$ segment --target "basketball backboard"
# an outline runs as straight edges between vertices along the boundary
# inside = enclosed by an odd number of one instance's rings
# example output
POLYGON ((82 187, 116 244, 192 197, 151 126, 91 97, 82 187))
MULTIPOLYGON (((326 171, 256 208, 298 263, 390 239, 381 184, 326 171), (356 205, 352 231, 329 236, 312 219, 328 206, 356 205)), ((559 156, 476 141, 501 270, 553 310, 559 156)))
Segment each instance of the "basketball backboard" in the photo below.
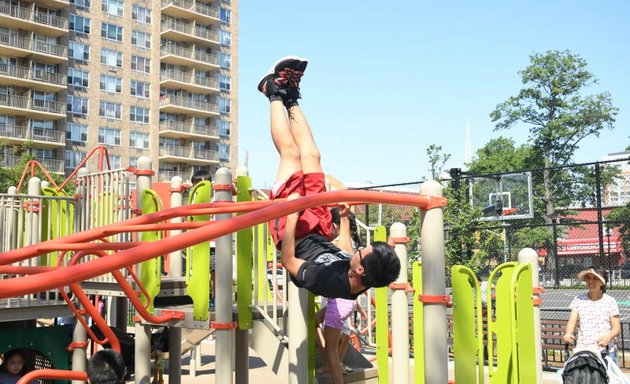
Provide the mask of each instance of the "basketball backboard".
POLYGON ((518 173, 513 173, 483 176, 484 177, 472 177, 468 179, 468 190, 471 203, 473 207, 477 207, 482 209, 483 213, 482 221, 500 221, 520 219, 527 219, 533 217, 533 202, 531 172, 520 172, 518 173))

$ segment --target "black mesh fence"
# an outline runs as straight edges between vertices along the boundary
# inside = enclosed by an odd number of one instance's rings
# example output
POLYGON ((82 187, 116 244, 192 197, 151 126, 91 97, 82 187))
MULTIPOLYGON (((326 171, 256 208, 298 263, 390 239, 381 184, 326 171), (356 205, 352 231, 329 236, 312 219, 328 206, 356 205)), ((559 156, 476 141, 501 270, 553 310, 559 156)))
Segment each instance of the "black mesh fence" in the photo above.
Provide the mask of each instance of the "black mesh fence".
MULTIPOLYGON (((609 288, 630 287, 630 220, 630 155, 625 159, 573 165, 555 168, 531 169, 492 174, 474 174, 459 170, 450 170, 451 178, 442 180, 449 203, 445 211, 460 209, 464 206, 477 211, 478 216, 463 230, 467 233, 456 233, 458 217, 445 214, 445 233, 448 259, 449 253, 456 254, 447 260, 447 266, 464 263, 475 268, 482 277, 501 262, 517 260, 519 250, 531 247, 539 253, 541 285, 552 288, 580 287, 576 274, 586 267, 594 265, 604 267, 609 273, 609 288)), ((407 225, 412 238, 414 213, 409 207, 371 205, 356 208, 357 217, 368 224, 381 224, 388 226, 395 221, 401 221, 407 225)), ((409 193, 417 193, 422 181, 373 186, 365 189, 390 191, 403 188, 409 193)), ((419 249, 410 249, 408 254, 413 258, 420 257, 419 249)))

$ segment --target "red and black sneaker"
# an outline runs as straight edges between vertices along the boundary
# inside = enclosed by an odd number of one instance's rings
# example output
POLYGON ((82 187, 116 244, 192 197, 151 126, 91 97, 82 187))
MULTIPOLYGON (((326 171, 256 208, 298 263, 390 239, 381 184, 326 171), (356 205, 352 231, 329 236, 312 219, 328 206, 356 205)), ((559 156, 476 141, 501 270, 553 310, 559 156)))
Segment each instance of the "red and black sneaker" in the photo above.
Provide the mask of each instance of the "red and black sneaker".
POLYGON ((306 59, 295 57, 286 57, 277 61, 259 83, 258 90, 271 100, 275 97, 280 97, 287 107, 297 104, 297 99, 300 99, 299 84, 308 63, 306 59))

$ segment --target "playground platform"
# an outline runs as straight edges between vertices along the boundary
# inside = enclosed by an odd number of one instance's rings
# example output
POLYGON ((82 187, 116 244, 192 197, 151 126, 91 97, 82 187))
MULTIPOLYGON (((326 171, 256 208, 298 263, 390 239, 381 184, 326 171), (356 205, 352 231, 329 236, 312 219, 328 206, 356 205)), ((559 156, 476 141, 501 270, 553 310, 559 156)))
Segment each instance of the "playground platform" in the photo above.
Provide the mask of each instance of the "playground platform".
MULTIPOLYGON (((202 352, 201 365, 196 368, 196 376, 190 376, 190 355, 186 355, 182 360, 182 371, 181 384, 215 384, 215 345, 214 340, 207 340, 201 343, 201 350, 202 352)), ((278 384, 278 378, 273 372, 251 348, 249 351, 250 355, 249 361, 250 371, 250 383, 261 384, 278 384)), ((543 372, 543 384, 559 383, 556 372, 543 372)), ((453 379, 453 363, 449 362, 449 379, 453 379)), ((321 384, 332 383, 325 377, 320 377, 318 383, 321 384)), ((410 372, 413 372, 413 359, 410 362, 410 372)), ((168 378, 165 374, 163 383, 168 384, 168 378)), ((411 379, 408 383, 412 383, 411 379)))

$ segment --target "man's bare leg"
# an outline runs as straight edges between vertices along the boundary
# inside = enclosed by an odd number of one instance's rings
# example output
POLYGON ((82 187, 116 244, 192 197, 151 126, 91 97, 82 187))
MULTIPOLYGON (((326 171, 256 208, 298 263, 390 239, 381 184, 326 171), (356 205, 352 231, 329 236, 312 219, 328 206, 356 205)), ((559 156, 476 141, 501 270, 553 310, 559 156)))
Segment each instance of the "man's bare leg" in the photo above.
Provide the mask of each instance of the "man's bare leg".
POLYGON ((313 136, 309 125, 299 105, 294 105, 288 109, 290 128, 294 142, 295 142, 299 150, 302 170, 305 174, 323 172, 320 161, 320 153, 313 136))
POLYGON ((270 102, 270 116, 271 134, 273 142, 280 156, 280 160, 276 176, 276 182, 282 182, 288 179, 292 174, 301 169, 300 152, 299 148, 294 139, 290 127, 286 110, 281 100, 275 100, 270 102))

